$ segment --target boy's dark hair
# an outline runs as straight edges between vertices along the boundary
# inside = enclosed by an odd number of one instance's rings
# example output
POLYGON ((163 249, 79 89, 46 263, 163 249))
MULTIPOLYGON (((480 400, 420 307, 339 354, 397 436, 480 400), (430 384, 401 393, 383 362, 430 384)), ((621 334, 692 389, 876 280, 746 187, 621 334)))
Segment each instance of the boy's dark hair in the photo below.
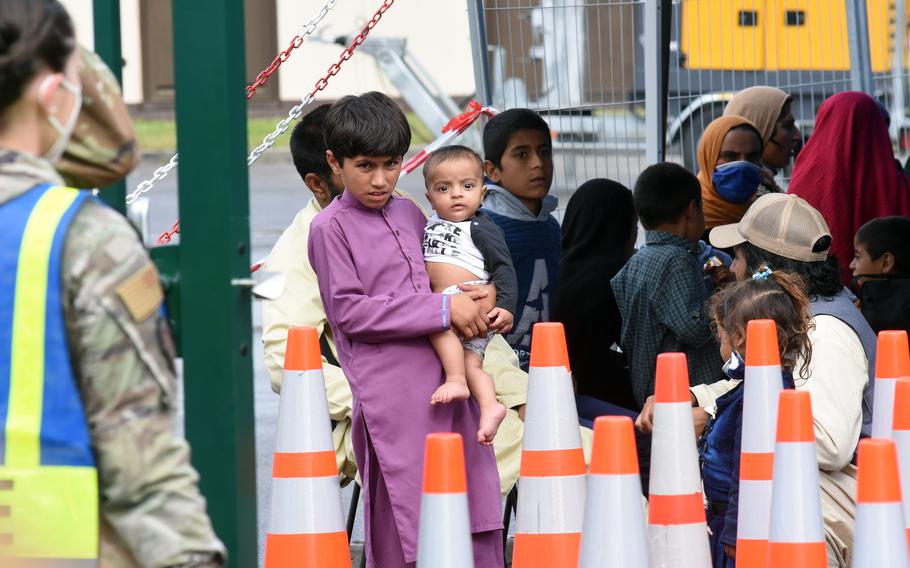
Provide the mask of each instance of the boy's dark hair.
POLYGON ((290 139, 290 150, 293 162, 302 180, 308 173, 313 173, 327 183, 330 182, 332 173, 326 158, 326 148, 324 136, 324 124, 330 105, 326 104, 317 107, 303 117, 293 129, 290 139))
POLYGON ((501 168, 501 159, 507 148, 512 135, 516 132, 522 130, 531 130, 541 132, 547 140, 551 140, 549 126, 541 116, 532 110, 524 108, 515 108, 501 112, 488 121, 483 130, 483 144, 484 158, 498 168, 501 168))
POLYGON ((483 161, 475 151, 468 147, 461 145, 452 145, 440 148, 431 153, 425 162, 422 171, 425 181, 436 167, 442 163, 448 161, 455 159, 464 158, 472 159, 476 162, 481 173, 481 178, 483 175, 483 161))
MULTIPOLYGON (((813 300, 820 296, 829 297, 836 295, 843 287, 838 261, 834 254, 829 254, 826 260, 822 261, 811 262, 789 259, 762 249, 747 241, 734 248, 743 254, 748 275, 752 275, 765 265, 776 271, 782 270, 799 275, 804 281, 808 296, 813 300)), ((824 237, 817 242, 814 248, 816 252, 826 250, 831 244, 830 237, 824 237)))
POLYGON ((910 273, 910 217, 896 216, 889 216, 871 220, 862 226, 857 233, 856 240, 864 245, 871 258, 875 261, 888 251, 893 255, 895 263, 894 272, 899 273, 910 273))
MULTIPOLYGON (((708 312, 711 316, 715 327, 722 327, 733 344, 737 336, 745 341, 748 321, 759 319, 770 319, 776 323, 779 350, 782 366, 789 369, 796 375, 797 360, 803 359, 798 373, 801 378, 808 378, 808 367, 813 349, 807 333, 814 327, 808 298, 804 288, 804 281, 799 275, 781 270, 776 270, 765 278, 756 280, 751 278, 728 285, 713 295, 709 301, 708 312)), ((743 349, 745 345, 732 344, 733 349, 743 349)))
POLYGON ((66 64, 76 45, 72 20, 64 7, 56 0, 4 0, 0 13, 0 112, 6 111, 8 107, 19 99, 26 84, 45 66, 55 73, 63 72, 66 64))
POLYGON ((325 119, 324 134, 326 148, 331 151, 341 164, 344 159, 360 155, 375 157, 394 156, 403 156, 410 146, 411 132, 406 116, 390 98, 380 92, 372 91, 359 96, 346 96, 332 104, 325 119))
POLYGON ((666 162, 649 166, 639 176, 634 186, 633 201, 643 227, 650 230, 663 224, 673 222, 680 218, 693 200, 701 207, 701 186, 695 175, 685 168, 675 163, 666 162))

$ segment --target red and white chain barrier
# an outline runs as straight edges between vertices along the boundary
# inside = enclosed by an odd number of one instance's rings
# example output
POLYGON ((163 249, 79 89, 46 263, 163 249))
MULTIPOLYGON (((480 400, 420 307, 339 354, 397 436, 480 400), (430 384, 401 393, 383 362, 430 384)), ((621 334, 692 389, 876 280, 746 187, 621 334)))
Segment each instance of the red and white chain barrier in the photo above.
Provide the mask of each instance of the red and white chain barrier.
MULTIPOLYGON (((316 94, 325 89, 330 78, 338 74, 344 62, 350 60, 355 51, 365 40, 369 33, 373 30, 387 10, 393 5, 395 0, 385 0, 369 21, 364 26, 358 35, 354 37, 348 47, 342 51, 337 62, 332 64, 325 73, 315 84, 312 90, 304 96, 300 103, 291 108, 287 116, 277 124, 273 132, 265 136, 261 144, 251 151, 247 161, 248 167, 256 162, 266 150, 270 148, 280 136, 290 128, 291 124, 302 116, 303 109, 315 99, 316 94)), ((163 233, 155 244, 160 245, 169 243, 180 231, 179 221, 177 221, 170 231, 163 233)), ((171 161, 176 162, 177 155, 171 161)), ((128 203, 132 202, 128 198, 128 203)))
MULTIPOLYGON (((483 107, 475 101, 471 99, 465 112, 452 118, 442 129, 443 134, 435 139, 402 165, 401 176, 406 175, 412 172, 424 163, 431 153, 442 147, 450 144, 455 139, 462 134, 482 115, 489 117, 495 116, 498 112, 494 107, 483 107)), ((253 264, 250 269, 251 274, 257 272, 267 261, 269 257, 265 257, 253 264)))
POLYGON ((278 54, 271 64, 258 75, 255 82, 246 88, 246 98, 251 99, 256 93, 258 88, 264 86, 270 78, 290 56, 293 51, 302 45, 306 37, 313 34, 320 23, 336 5, 338 0, 328 0, 322 7, 317 15, 304 25, 304 31, 299 35, 294 36, 288 48, 278 54))
MULTIPOLYGON (((305 39, 314 33, 319 24, 336 5, 339 0, 328 0, 316 15, 305 25, 302 33, 294 37, 289 47, 278 55, 267 68, 260 73, 254 83, 246 87, 246 98, 250 99, 257 93, 257 88, 265 85, 268 80, 290 56, 292 51, 300 47, 305 39)), ((175 154, 165 165, 156 169, 151 178, 138 184, 134 191, 127 195, 126 200, 127 205, 134 203, 141 195, 151 190, 155 183, 165 178, 178 164, 179 154, 175 154)))

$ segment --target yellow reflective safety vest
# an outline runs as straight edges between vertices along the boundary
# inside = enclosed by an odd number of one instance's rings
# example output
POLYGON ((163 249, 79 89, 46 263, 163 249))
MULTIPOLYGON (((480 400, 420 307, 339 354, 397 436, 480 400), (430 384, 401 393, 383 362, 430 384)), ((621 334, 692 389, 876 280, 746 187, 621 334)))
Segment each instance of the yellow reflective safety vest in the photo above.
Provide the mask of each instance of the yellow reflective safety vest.
POLYGON ((56 567, 91 567, 97 564, 99 533, 98 481, 85 414, 70 362, 63 309, 61 264, 64 241, 71 221, 88 196, 87 192, 66 188, 40 185, 0 206, 0 565, 31 566, 31 559, 56 567))

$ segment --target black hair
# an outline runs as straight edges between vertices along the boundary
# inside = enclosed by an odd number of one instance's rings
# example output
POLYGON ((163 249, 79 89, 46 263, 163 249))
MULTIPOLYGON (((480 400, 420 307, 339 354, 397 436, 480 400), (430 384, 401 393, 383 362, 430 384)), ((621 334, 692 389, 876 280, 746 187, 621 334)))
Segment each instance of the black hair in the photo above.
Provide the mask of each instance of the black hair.
POLYGON ((489 161, 497 168, 501 168, 501 159, 507 148, 513 134, 521 130, 532 130, 542 133, 547 141, 551 141, 549 126, 541 116, 532 110, 524 108, 515 108, 501 112, 488 121, 483 130, 483 144, 484 158, 489 161))
POLYGON ((408 150, 411 140, 411 131, 407 118, 395 102, 380 92, 372 91, 359 96, 345 96, 331 105, 325 118, 324 133, 325 145, 342 164, 344 159, 360 155, 372 157, 403 156, 408 150))
MULTIPOLYGON (((806 292, 812 300, 820 296, 829 297, 836 295, 843 287, 839 265, 836 256, 830 253, 826 260, 810 262, 789 259, 760 248, 748 241, 736 246, 736 250, 741 251, 746 261, 746 270, 748 274, 753 274, 766 265, 774 271, 783 270, 797 274, 802 278, 806 286, 806 292)), ((813 252, 821 252, 828 249, 832 242, 830 237, 824 236, 814 245, 813 252)))
POLYGON ((482 179, 483 173, 483 161, 475 151, 468 147, 461 145, 450 145, 438 149, 432 152, 425 162, 422 171, 426 183, 428 177, 437 166, 444 162, 456 159, 467 158, 476 161, 482 179))
POLYGON ((875 261, 887 252, 892 254, 895 262, 894 271, 898 273, 910 273, 910 217, 896 216, 890 216, 870 220, 857 231, 856 240, 864 245, 871 258, 875 261))
POLYGON ((63 72, 67 62, 75 47, 74 29, 72 21, 65 8, 56 0, 2 0, 0 11, 0 112, 4 111, 19 99, 27 83, 34 78, 44 66, 57 73, 63 72))
POLYGON ((633 199, 640 221, 646 230, 650 230, 660 225, 678 220, 693 200, 701 208, 701 187, 695 175, 682 166, 668 161, 650 166, 640 174, 634 186, 633 199))
POLYGON ((317 107, 303 117, 293 129, 290 139, 290 150, 293 162, 302 180, 309 173, 315 174, 325 182, 330 183, 332 172, 326 159, 326 148, 324 136, 324 124, 330 105, 326 104, 317 107))

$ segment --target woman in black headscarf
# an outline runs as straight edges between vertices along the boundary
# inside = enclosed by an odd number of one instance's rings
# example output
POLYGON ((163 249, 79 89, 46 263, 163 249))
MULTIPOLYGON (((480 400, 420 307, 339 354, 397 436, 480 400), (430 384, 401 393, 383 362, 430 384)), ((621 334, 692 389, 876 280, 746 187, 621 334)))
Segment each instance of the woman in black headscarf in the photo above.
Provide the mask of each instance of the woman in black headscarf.
POLYGON ((562 251, 558 289, 552 312, 553 320, 564 323, 572 371, 580 397, 589 396, 629 409, 640 410, 634 399, 624 356, 617 350, 621 329, 621 318, 610 285, 610 280, 624 265, 632 255, 637 234, 637 219, 630 190, 618 182, 605 179, 593 179, 583 184, 570 199, 562 225, 562 251))

